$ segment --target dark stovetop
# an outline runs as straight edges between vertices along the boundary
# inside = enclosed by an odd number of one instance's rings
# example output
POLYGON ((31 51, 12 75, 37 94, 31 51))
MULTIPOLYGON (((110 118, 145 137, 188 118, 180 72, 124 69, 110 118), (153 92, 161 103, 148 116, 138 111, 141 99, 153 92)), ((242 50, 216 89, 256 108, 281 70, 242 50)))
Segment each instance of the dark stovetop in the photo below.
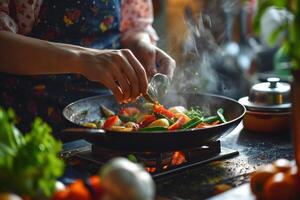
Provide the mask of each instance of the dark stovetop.
POLYGON ((233 132, 221 139, 222 145, 229 148, 234 149, 239 151, 239 156, 223 161, 216 161, 212 163, 190 170, 184 172, 171 178, 156 181, 158 193, 159 195, 173 199, 205 199, 214 195, 215 193, 215 187, 220 184, 227 184, 233 187, 235 187, 249 181, 249 174, 259 166, 263 164, 269 163, 279 158, 286 158, 292 161, 293 157, 293 147, 290 138, 290 132, 288 131, 284 133, 256 133, 244 131, 241 123, 233 132))
MULTIPOLYGON (((241 123, 233 132, 221 139, 221 146, 239 151, 239 155, 233 158, 220 161, 216 161, 196 167, 192 169, 185 170, 175 175, 170 175, 155 179, 158 196, 170 199, 204 199, 213 196, 215 193, 215 186, 222 184, 226 184, 235 187, 249 181, 249 174, 259 166, 263 164, 269 163, 279 158, 293 159, 293 149, 290 137, 290 132, 280 133, 275 134, 271 133, 255 133, 244 131, 241 123)), ((74 172, 70 167, 67 171, 71 172, 74 176, 74 172)))

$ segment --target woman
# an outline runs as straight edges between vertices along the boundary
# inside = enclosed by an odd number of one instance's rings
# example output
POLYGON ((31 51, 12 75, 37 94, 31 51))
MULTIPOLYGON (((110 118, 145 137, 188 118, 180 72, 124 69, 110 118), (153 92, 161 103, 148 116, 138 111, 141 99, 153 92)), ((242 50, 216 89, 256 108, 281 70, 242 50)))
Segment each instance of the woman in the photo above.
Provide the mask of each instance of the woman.
POLYGON ((0 80, 0 101, 2 105, 15 107, 19 116, 26 113, 26 117, 21 117, 20 122, 26 125, 37 115, 41 116, 53 126, 58 127, 61 120, 61 110, 67 103, 83 97, 101 93, 99 83, 110 89, 115 96, 118 102, 128 102, 136 99, 147 90, 147 77, 150 77, 158 71, 167 74, 171 79, 176 65, 174 60, 160 49, 155 46, 157 39, 155 32, 151 26, 153 20, 152 11, 152 5, 150 0, 63 0, 0 0, 0 72, 2 72, 0 80))

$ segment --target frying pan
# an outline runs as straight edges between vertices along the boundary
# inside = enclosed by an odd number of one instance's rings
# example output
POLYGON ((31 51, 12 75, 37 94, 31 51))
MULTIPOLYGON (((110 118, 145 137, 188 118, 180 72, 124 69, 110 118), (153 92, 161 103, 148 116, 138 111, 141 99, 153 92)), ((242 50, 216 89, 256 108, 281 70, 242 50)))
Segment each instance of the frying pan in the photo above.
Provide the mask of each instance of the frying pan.
POLYGON ((126 151, 143 152, 157 152, 179 150, 199 147, 213 141, 217 140, 222 136, 232 131, 240 122, 245 113, 245 109, 243 105, 232 99, 221 96, 206 94, 174 94, 168 94, 161 102, 166 107, 177 106, 179 105, 188 108, 197 106, 210 115, 215 115, 218 108, 224 108, 224 114, 228 122, 207 128, 190 130, 181 130, 169 132, 123 132, 109 131, 101 129, 97 129, 85 128, 79 125, 85 122, 94 121, 101 118, 100 105, 103 105, 117 112, 120 107, 112 95, 100 96, 91 97, 79 100, 70 104, 63 109, 63 116, 76 127, 62 130, 60 136, 65 139, 84 139, 94 144, 109 148, 126 151))

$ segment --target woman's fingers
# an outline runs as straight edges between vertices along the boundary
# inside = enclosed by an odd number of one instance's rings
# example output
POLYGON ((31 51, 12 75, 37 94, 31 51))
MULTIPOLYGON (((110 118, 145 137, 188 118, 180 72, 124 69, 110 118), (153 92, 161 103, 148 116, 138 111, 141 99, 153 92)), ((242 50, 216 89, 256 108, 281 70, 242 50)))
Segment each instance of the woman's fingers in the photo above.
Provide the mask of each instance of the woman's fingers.
POLYGON ((122 75, 126 77, 130 86, 130 99, 127 100, 129 101, 135 99, 139 96, 141 92, 140 91, 139 78, 134 68, 129 61, 128 57, 127 59, 127 53, 126 55, 125 50, 121 50, 119 54, 117 54, 115 59, 117 64, 116 64, 120 69, 123 73, 122 75))
POLYGON ((142 94, 146 93, 148 81, 147 80, 146 72, 141 64, 129 50, 123 49, 125 50, 105 50, 97 52, 86 52, 80 55, 81 61, 84 65, 82 72, 82 74, 92 81, 99 81, 107 87, 112 90, 118 102, 128 102, 136 99, 142 94))
POLYGON ((119 85, 118 85, 114 79, 114 77, 110 74, 105 76, 106 80, 104 80, 104 85, 110 89, 115 97, 117 101, 117 102, 122 103, 124 100, 124 95, 122 90, 119 85))
POLYGON ((112 76, 115 81, 116 84, 119 85, 119 86, 122 91, 123 95, 123 100, 126 100, 131 98, 131 87, 129 82, 126 75, 125 77, 124 74, 122 71, 116 64, 112 63, 111 64, 111 68, 112 76))
POLYGON ((147 75, 145 70, 141 63, 140 63, 130 50, 123 50, 123 52, 128 60, 130 64, 133 68, 135 72, 136 77, 138 78, 138 82, 139 94, 144 94, 147 92, 148 84, 147 75))

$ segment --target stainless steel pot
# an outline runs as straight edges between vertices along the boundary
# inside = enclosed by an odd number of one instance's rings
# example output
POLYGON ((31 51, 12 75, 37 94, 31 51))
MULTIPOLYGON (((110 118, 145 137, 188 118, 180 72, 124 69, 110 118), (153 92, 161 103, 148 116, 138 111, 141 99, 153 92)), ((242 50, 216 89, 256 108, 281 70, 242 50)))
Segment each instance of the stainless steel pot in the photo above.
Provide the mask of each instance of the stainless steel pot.
POLYGON ((245 128, 252 131, 261 132, 278 132, 290 129, 291 103, 290 97, 291 93, 291 87, 289 83, 280 82, 280 78, 268 78, 266 82, 260 83, 253 86, 250 91, 249 96, 243 97, 238 101, 245 106, 247 110, 246 114, 243 121, 245 128))

